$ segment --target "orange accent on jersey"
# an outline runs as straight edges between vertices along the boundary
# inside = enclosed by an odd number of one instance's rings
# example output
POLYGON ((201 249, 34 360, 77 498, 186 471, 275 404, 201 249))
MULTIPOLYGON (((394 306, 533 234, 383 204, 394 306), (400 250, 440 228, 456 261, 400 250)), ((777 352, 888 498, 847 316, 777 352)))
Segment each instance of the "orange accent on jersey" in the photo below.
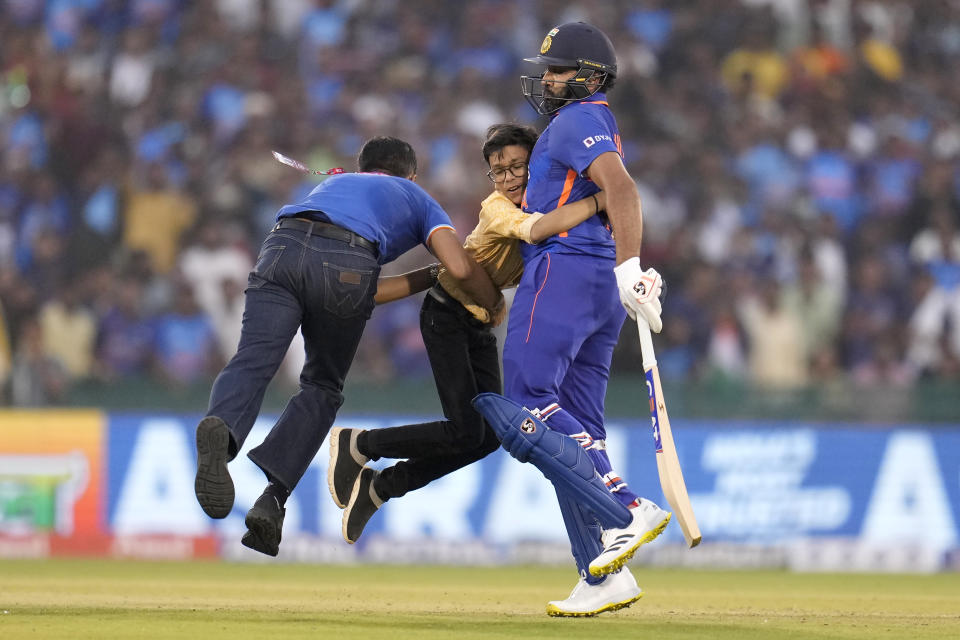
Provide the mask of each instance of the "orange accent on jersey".
POLYGON ((535 295, 534 301, 531 309, 528 328, 528 332, 525 341, 525 343, 529 342, 530 335, 532 330, 533 318, 539 293, 544 289, 548 278, 550 266, 550 254, 546 253, 547 263, 547 269, 540 287, 535 295))
POLYGON ((596 104, 600 105, 609 106, 608 102, 606 101, 584 101, 583 104, 596 104))
MULTIPOLYGON (((557 208, 563 206, 569 198, 571 194, 574 181, 577 175, 575 171, 568 169, 566 178, 563 189, 557 204, 557 208)), ((568 237, 567 230, 556 235, 562 238, 568 237)))
POLYGON ((570 197, 574 181, 578 173, 569 168, 567 174, 562 192, 557 203, 557 208, 558 208, 564 205, 570 197))
POLYGON ((623 153, 621 141, 621 138, 619 134, 615 134, 614 139, 615 145, 621 158, 623 157, 623 153))
POLYGON ((439 225, 432 230, 431 230, 427 238, 426 243, 429 247, 430 239, 435 232, 442 229, 447 229, 455 233, 456 233, 456 229, 454 227, 447 225, 439 225))

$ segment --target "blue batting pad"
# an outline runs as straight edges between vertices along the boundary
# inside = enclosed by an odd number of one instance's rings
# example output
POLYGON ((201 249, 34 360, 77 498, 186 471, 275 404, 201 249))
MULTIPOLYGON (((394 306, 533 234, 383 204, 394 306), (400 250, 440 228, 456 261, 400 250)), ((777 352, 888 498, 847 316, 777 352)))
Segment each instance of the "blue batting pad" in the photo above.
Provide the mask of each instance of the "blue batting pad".
POLYGON ((593 462, 576 440, 551 429, 524 407, 498 394, 492 393, 481 393, 471 401, 475 409, 482 414, 497 434, 503 447, 517 460, 534 464, 554 485, 558 493, 565 493, 594 514, 604 528, 623 528, 631 521, 631 513, 607 489, 603 481, 597 473, 593 462))
POLYGON ((594 516, 585 509, 571 496, 557 489, 557 496, 560 509, 571 546, 571 551, 581 577, 585 579, 588 584, 597 584, 603 581, 607 576, 595 577, 589 573, 589 563, 602 552, 603 548, 601 541, 602 528, 594 516))

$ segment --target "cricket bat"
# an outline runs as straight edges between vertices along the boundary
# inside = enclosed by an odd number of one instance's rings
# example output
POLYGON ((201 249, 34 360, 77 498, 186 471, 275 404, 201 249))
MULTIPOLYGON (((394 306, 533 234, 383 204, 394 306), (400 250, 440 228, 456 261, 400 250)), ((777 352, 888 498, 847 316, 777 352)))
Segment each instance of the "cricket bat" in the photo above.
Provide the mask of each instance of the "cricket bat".
POLYGON ((662 490, 680 525, 688 546, 692 548, 701 542, 702 536, 691 505, 677 454, 663 395, 649 324, 638 314, 637 321, 651 414, 653 434, 656 450, 656 461, 662 490))

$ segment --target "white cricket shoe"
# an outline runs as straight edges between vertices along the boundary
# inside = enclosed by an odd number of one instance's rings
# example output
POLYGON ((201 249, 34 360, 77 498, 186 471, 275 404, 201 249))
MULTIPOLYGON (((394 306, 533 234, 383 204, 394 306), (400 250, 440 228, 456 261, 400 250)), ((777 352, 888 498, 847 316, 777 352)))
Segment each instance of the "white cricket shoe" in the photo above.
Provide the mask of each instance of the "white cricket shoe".
POLYGON ((610 574, 599 584, 591 585, 581 578, 567 599, 559 601, 551 601, 547 604, 546 611, 548 615, 559 617, 589 617, 603 612, 618 610, 629 606, 641 598, 643 594, 642 590, 637 584, 629 569, 624 568, 617 572, 610 574))
POLYGON ((671 519, 671 513, 662 509, 652 502, 641 497, 639 506, 631 510, 634 519, 626 527, 606 530, 600 536, 605 549, 589 564, 590 574, 598 577, 616 571, 629 561, 640 546, 653 540, 661 534, 671 519))

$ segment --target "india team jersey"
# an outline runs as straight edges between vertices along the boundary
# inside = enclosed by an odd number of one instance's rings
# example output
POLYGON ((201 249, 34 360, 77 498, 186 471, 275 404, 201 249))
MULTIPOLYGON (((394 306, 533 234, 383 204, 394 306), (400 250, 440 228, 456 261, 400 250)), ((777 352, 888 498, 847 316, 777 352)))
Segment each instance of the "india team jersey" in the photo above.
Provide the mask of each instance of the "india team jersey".
MULTIPOLYGON (((588 100, 572 103, 560 109, 540 137, 531 154, 529 176, 523 207, 526 212, 548 212, 569 202, 577 201, 600 190, 583 173, 600 154, 611 151, 621 153, 619 131, 604 94, 598 92, 588 100)), ((615 258, 615 245, 609 230, 601 216, 594 216, 566 232, 550 238, 536 245, 522 245, 525 262, 544 252, 582 254, 603 257, 615 258)))
POLYGON ((439 204, 412 180, 379 173, 348 173, 331 176, 315 188, 300 202, 282 207, 277 216, 277 220, 310 211, 322 211, 331 222, 378 244, 379 253, 378 264, 386 264, 419 244, 426 244, 430 235, 439 228, 454 229, 449 217, 439 204))

